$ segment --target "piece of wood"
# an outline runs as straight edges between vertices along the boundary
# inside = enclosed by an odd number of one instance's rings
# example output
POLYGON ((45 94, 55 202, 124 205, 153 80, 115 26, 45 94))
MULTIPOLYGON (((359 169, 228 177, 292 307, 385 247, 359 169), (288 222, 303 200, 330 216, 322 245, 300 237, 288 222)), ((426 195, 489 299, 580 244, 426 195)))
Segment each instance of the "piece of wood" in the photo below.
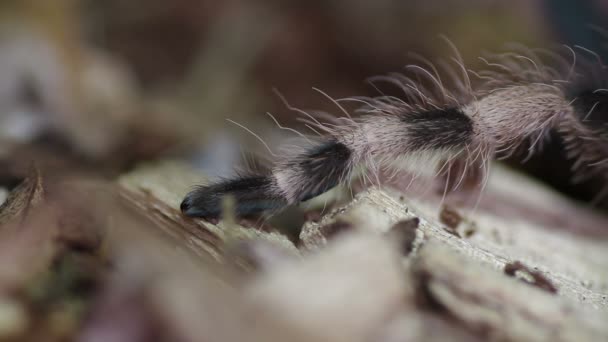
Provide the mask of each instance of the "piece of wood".
MULTIPOLYGON (((143 215, 148 215, 172 244, 187 247, 194 255, 211 256, 226 266, 239 258, 229 246, 238 246, 239 242, 260 243, 271 251, 257 261, 268 263, 250 278, 237 277, 239 293, 217 295, 210 312, 228 310, 231 314, 218 314, 217 330, 206 336, 251 336, 250 340, 277 341, 288 339, 296 341, 322 340, 327 341, 474 340, 551 341, 558 339, 569 341, 608 339, 608 256, 608 221, 600 215, 567 200, 537 184, 508 170, 497 168, 476 210, 436 198, 388 189, 371 188, 359 194, 349 203, 326 214, 317 222, 307 222, 302 229, 300 252, 284 235, 240 226, 234 223, 216 225, 183 217, 178 210, 179 202, 192 185, 206 182, 204 177, 179 163, 167 162, 138 169, 119 180, 124 199, 143 215), (403 235, 392 231, 395 223, 417 217, 419 224, 408 235, 408 253, 403 253, 403 235), (440 212, 444 205, 460 217, 458 224, 448 228, 440 222, 440 212), (241 329, 239 334, 222 330, 223 326, 241 329), (296 258, 281 256, 284 251, 296 258), (252 328, 250 319, 259 324, 252 328), (267 261, 277 257, 281 262, 267 261), (407 319, 407 330, 401 325, 407 319), (526 266, 513 269, 519 263, 526 266)), ((183 315, 178 307, 166 309, 175 317, 183 315)), ((193 329, 192 335, 201 334, 202 329, 193 329)), ((197 307, 187 307, 196 316, 197 307)), ((162 302, 171 307, 174 303, 162 302)))

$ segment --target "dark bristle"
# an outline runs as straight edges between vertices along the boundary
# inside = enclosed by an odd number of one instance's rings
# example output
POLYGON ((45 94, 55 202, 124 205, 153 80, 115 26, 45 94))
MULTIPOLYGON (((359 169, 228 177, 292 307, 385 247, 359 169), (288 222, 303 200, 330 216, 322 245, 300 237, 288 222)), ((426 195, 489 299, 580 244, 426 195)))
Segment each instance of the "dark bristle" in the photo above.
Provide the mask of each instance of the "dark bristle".
POLYGON ((199 217, 209 219, 218 219, 221 215, 223 198, 227 195, 233 196, 236 202, 235 212, 237 216, 241 217, 254 215, 269 210, 280 208, 286 204, 286 200, 280 196, 276 195, 272 186, 272 181, 270 177, 264 176, 253 176, 223 181, 212 185, 200 187, 194 190, 187 195, 181 204, 180 208, 185 215, 192 217, 199 217))
POLYGON ((570 102, 574 110, 575 116, 584 126, 593 130, 598 129, 605 130, 606 123, 608 123, 608 90, 608 69, 601 63, 597 63, 594 61, 583 59, 579 62, 580 76, 565 86, 564 92, 566 100, 570 102))
POLYGON ((305 201, 321 194, 336 186, 345 176, 348 172, 352 151, 345 145, 337 141, 333 140, 316 147, 300 158, 297 166, 301 169, 305 177, 308 181, 299 198, 300 201, 305 201))
POLYGON ((573 109, 573 115, 565 117, 560 123, 558 129, 564 142, 568 157, 574 159, 573 168, 574 172, 573 182, 580 182, 597 177, 605 180, 608 170, 607 165, 604 161, 608 156, 608 93, 602 88, 605 84, 601 82, 596 82, 585 86, 572 86, 567 93, 573 109))
POLYGON ((408 125, 407 133, 409 140, 410 146, 415 149, 435 149, 461 147, 470 142, 473 135, 473 124, 471 119, 463 112, 457 108, 449 108, 441 110, 437 109, 427 111, 402 114, 400 119, 408 125))
POLYGON ((608 124, 608 92, 602 91, 597 91, 588 90, 578 93, 575 100, 572 105, 579 120, 586 126, 592 129, 604 129, 605 125, 608 124))

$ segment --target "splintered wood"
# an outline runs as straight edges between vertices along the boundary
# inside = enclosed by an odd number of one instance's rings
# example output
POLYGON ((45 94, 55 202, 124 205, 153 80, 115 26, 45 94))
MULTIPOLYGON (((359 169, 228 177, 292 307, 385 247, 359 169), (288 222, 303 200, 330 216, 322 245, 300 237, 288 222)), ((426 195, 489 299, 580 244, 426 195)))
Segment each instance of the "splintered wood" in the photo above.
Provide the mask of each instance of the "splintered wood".
POLYGON ((113 182, 55 182, 34 169, 23 183, 12 190, 1 212, 0 255, 11 263, 0 263, 0 340, 44 341, 258 341, 400 342, 405 341, 608 341, 608 227, 606 219, 508 171, 498 168, 477 208, 385 188, 370 188, 358 194, 353 200, 303 224, 298 242, 289 239, 277 228, 261 222, 263 229, 242 226, 232 218, 216 224, 184 218, 178 210, 182 197, 194 184, 205 183, 206 178, 181 163, 167 162, 143 166, 113 182))
MULTIPOLYGON (((305 224, 300 235, 299 251, 277 231, 268 233, 238 226, 219 226, 194 220, 198 227, 222 238, 207 243, 221 245, 223 263, 242 255, 234 241, 246 240, 248 250, 257 245, 257 253, 247 253, 249 262, 257 264, 253 275, 236 276, 240 283, 232 283, 239 291, 226 294, 225 302, 216 298, 215 306, 203 308, 189 307, 197 315, 213 316, 213 309, 233 314, 221 315, 220 322, 204 331, 198 330, 195 340, 223 340, 219 338, 277 341, 384 341, 471 340, 552 341, 556 339, 575 341, 608 339, 608 267, 608 220, 580 207, 509 171, 499 168, 488 186, 485 205, 477 209, 443 206, 390 190, 372 188, 357 195, 353 201, 305 224), (549 291, 504 273, 513 263, 526 265, 522 277, 533 275, 551 284, 555 290, 549 291), (571 224, 572 217, 560 221, 560 214, 583 218, 586 227, 571 224), (528 215, 529 211, 546 213, 540 216, 528 215), (527 196, 518 207, 518 197, 527 196), (517 186, 508 186, 515 178, 517 186)), ((192 179, 192 173, 170 164, 147 168, 122 178, 121 183, 132 194, 145 194, 175 209, 188 188, 171 182, 192 179)), ((235 267, 230 269, 241 274, 244 268, 235 267)))

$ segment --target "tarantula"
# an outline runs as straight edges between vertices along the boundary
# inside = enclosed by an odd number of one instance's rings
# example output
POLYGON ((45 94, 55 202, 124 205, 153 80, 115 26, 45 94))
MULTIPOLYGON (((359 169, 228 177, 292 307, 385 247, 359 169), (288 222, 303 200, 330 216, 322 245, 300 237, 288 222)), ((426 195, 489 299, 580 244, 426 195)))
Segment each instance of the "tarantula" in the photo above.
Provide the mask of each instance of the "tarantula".
POLYGON ((424 66, 412 65, 408 67, 409 74, 393 74, 375 78, 375 82, 387 82, 400 88, 404 94, 403 98, 384 95, 372 98, 349 98, 362 104, 358 110, 363 114, 353 119, 344 109, 345 116, 325 124, 306 113, 311 129, 325 132, 310 145, 285 153, 268 174, 249 174, 198 187, 189 193, 181 204, 181 211, 188 216, 217 220, 221 215, 222 198, 227 195, 234 196, 236 216, 246 216, 275 211, 313 198, 348 180, 356 166, 364 165, 371 175, 396 159, 414 157, 415 162, 443 160, 448 168, 458 169, 460 174, 450 186, 450 191, 458 188, 464 178, 480 169, 486 174, 491 159, 510 155, 524 146, 530 155, 539 149, 551 130, 557 131, 564 140, 568 156, 574 160, 574 169, 580 179, 591 175, 608 178, 608 131, 606 125, 608 114, 608 71, 596 54, 582 47, 567 48, 562 52, 558 52, 514 46, 511 51, 482 59, 488 67, 478 73, 467 69, 455 48, 456 56, 450 63, 439 62, 445 79, 434 64, 422 59, 424 66))

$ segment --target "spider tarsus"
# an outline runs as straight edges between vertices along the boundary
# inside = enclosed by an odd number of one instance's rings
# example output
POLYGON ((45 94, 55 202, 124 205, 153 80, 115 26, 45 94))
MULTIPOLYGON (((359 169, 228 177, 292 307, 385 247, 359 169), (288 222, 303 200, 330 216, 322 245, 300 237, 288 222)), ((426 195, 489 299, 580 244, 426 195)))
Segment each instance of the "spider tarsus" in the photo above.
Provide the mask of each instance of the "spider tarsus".
POLYGON ((228 195, 234 197, 236 203, 235 210, 235 214, 240 217, 251 216, 267 211, 281 208, 287 204, 285 199, 275 193, 271 178, 267 176, 247 176, 230 180, 221 181, 212 185, 199 187, 187 194, 180 206, 181 211, 187 216, 201 218, 209 220, 216 220, 220 218, 222 214, 222 201, 224 197, 228 195))

